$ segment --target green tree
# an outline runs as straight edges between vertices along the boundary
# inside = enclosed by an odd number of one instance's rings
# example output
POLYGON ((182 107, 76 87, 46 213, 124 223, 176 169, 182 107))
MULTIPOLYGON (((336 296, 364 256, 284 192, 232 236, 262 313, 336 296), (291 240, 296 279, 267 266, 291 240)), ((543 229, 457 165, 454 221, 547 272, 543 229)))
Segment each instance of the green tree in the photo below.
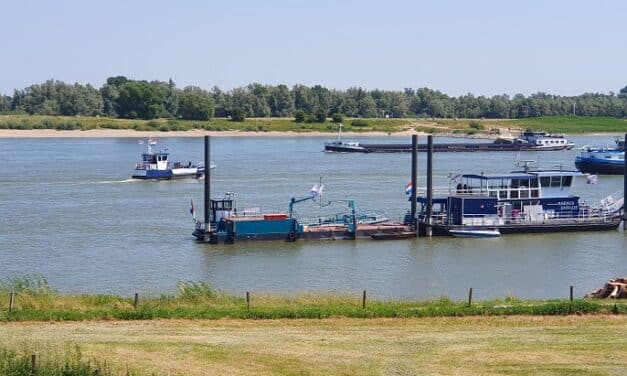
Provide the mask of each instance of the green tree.
POLYGON ((214 102, 212 96, 206 91, 194 86, 188 86, 180 93, 178 109, 178 115, 184 119, 189 120, 207 120, 214 116, 214 102))
POLYGON ((119 116, 123 118, 134 118, 151 119, 167 115, 164 105, 166 93, 164 87, 143 81, 131 81, 123 84, 118 88, 119 92, 119 96, 116 105, 116 110, 119 116))

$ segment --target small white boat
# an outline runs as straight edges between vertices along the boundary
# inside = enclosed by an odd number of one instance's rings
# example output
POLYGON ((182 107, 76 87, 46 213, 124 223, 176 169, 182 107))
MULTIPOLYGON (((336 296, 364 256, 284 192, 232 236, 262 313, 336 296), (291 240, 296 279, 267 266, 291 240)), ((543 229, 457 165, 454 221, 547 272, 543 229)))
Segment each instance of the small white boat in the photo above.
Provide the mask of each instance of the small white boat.
POLYGON ((475 238, 487 238, 500 237, 500 232, 498 229, 470 228, 464 229, 458 228, 460 229, 453 229, 449 230, 450 234, 456 237, 475 238))

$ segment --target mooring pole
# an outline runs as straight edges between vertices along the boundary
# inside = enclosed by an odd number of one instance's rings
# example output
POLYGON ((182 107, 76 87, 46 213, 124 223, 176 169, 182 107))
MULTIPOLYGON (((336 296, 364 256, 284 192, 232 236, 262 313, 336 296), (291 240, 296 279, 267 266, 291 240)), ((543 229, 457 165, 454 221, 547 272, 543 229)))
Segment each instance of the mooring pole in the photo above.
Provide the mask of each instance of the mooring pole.
POLYGON ((205 233, 209 233, 210 231, 209 215, 210 197, 210 139, 208 135, 204 135, 204 166, 205 170, 204 185, 204 217, 205 233))
MULTIPOLYGON (((623 173, 624 177, 623 198, 624 198, 627 193, 627 158, 625 158, 624 165, 624 169, 623 173)), ((627 230, 627 209, 624 204, 623 207, 623 230, 627 230)), ((627 134, 626 132, 624 139, 623 151, 624 151, 627 156, 627 134)))
POLYGON ((416 215, 417 201, 417 135, 412 135, 412 156, 411 179, 411 193, 410 197, 411 203, 411 218, 412 222, 411 224, 414 230, 417 231, 417 220, 416 215))
POLYGON ((429 134, 428 139, 428 144, 427 167, 427 197, 426 220, 426 236, 431 238, 432 234, 432 227, 431 229, 432 216, 433 187, 432 177, 433 173, 433 136, 429 134))

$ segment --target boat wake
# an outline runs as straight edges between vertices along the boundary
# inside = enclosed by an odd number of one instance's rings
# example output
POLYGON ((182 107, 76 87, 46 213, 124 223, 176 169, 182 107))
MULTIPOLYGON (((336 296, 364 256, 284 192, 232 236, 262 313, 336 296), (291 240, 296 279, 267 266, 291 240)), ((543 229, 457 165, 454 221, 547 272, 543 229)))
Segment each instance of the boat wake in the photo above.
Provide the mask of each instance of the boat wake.
POLYGON ((101 181, 93 182, 93 184, 111 184, 126 183, 135 182, 139 181, 139 180, 131 178, 128 179, 120 180, 105 181, 101 181))

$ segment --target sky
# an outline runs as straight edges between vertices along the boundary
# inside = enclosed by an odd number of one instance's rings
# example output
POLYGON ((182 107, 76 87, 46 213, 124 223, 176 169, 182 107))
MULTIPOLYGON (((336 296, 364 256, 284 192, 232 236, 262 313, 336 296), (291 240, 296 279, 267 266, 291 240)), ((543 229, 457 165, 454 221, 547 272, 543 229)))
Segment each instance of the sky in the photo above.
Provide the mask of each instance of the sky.
POLYGON ((0 94, 12 95, 13 91, 51 79, 100 87, 110 76, 123 75, 131 79, 162 80, 172 78, 178 87, 193 85, 206 89, 216 86, 226 90, 252 83, 321 85, 338 90, 353 87, 394 90, 427 87, 455 96, 471 93, 475 95, 530 94, 540 91, 559 95, 577 95, 587 92, 616 92, 627 85, 627 1, 532 0, 520 1, 451 1, 354 0, 172 1, 145 0, 71 1, 0 0, 0 27, 2 38, 0 58, 0 94))

